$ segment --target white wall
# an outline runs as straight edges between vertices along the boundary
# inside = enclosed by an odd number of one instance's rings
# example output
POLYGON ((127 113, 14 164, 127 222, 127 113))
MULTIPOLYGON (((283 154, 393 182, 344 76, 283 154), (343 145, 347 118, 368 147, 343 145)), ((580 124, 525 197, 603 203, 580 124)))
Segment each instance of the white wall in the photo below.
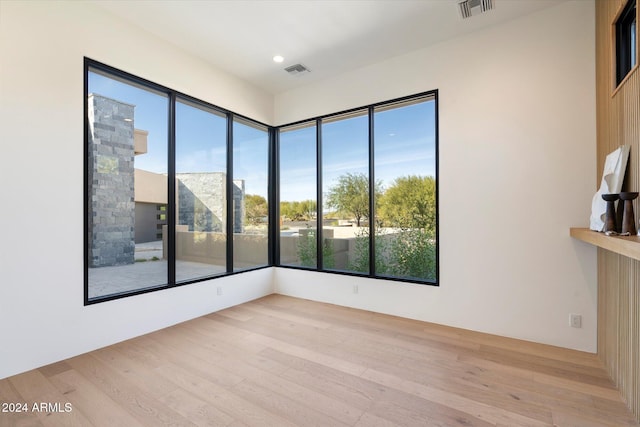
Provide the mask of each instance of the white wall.
POLYGON ((0 249, 0 378, 75 355, 239 303, 273 293, 272 268, 86 307, 83 306, 83 101, 83 56, 87 56, 161 84, 268 123, 273 121, 273 97, 232 76, 223 73, 85 2, 4 2, 0 4, 0 176, 0 225, 2 235, 0 249), (223 287, 223 296, 216 296, 217 286, 223 287))
POLYGON ((591 351, 595 351, 596 293, 595 250, 568 238, 568 226, 587 224, 590 199, 595 187, 594 3, 576 1, 497 27, 278 96, 274 113, 271 96, 182 52, 85 2, 0 2, 0 220, 2 235, 0 250, 0 378, 158 329, 193 317, 271 293, 277 280, 278 292, 591 351), (441 284, 439 288, 279 269, 268 269, 87 307, 83 307, 82 198, 83 185, 82 62, 83 55, 267 123, 283 123, 431 89, 440 89, 441 284), (569 312, 584 315, 584 329, 568 328, 569 312), (359 294, 352 294, 352 284, 359 284, 359 294), (215 287, 223 287, 223 296, 217 296, 215 287))
POLYGON ((596 352, 596 249, 569 238, 569 226, 587 226, 596 180, 595 83, 595 14, 593 1, 571 1, 501 25, 276 96, 276 123, 281 124, 437 88, 440 96, 440 177, 440 288, 280 269, 275 272, 276 292, 587 351, 596 352), (569 327, 569 313, 583 314, 583 329, 569 327), (359 284, 359 294, 353 295, 352 284, 359 284))

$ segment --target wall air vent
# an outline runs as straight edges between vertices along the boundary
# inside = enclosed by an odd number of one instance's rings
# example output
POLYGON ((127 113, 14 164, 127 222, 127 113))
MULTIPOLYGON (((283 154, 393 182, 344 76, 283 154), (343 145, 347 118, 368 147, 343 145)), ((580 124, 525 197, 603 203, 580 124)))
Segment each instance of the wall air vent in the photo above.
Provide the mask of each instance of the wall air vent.
POLYGON ((297 75, 305 73, 311 71, 307 67, 302 64, 296 64, 285 68, 285 71, 289 73, 291 75, 297 75))
POLYGON ((488 11, 493 9, 493 0, 465 0, 458 2, 460 12, 463 19, 466 19, 488 11))

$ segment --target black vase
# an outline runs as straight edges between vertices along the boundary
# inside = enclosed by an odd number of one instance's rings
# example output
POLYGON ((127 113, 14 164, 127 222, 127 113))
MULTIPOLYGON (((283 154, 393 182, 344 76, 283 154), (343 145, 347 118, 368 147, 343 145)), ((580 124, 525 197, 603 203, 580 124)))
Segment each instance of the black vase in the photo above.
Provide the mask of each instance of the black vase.
POLYGON ((620 200, 619 205, 624 203, 623 210, 623 218, 622 222, 621 233, 625 234, 628 233, 634 236, 637 232, 635 224, 635 218, 633 206, 633 200, 638 197, 639 192, 623 192, 619 194, 620 200))
POLYGON ((602 197, 607 203, 603 232, 618 232, 616 224, 616 216, 615 201, 619 199, 619 194, 602 194, 602 197))

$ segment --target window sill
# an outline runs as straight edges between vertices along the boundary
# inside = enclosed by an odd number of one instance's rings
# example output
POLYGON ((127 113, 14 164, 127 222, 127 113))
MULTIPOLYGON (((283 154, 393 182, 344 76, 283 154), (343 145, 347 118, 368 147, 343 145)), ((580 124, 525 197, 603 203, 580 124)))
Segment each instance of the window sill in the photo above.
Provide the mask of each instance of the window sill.
POLYGON ((570 236, 579 240, 630 258, 640 261, 640 236, 607 236, 603 233, 598 232, 585 228, 570 228, 570 236))

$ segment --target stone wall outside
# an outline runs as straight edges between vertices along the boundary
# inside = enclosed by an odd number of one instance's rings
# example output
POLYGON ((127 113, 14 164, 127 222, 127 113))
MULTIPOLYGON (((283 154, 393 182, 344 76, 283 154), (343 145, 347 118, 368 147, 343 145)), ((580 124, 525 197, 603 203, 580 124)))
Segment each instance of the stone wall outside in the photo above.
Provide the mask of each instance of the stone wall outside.
POLYGON ((89 255, 89 266, 95 267, 130 264, 134 262, 135 245, 134 240, 135 215, 134 198, 134 123, 124 119, 132 119, 134 114, 134 106, 92 93, 89 97, 89 118, 90 128, 88 137, 89 187, 89 210, 88 214, 90 240, 89 255))

